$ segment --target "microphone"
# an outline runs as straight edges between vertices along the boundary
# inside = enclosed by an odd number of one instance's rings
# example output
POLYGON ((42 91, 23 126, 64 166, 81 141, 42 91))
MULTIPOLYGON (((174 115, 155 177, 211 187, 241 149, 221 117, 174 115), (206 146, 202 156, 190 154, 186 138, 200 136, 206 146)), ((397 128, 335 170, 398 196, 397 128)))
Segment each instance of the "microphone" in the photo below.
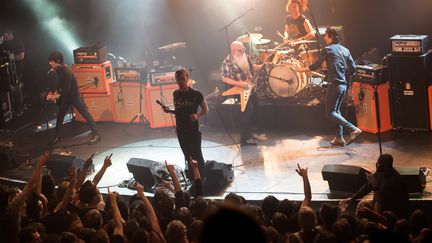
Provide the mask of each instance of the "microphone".
POLYGON ((194 69, 194 67, 190 67, 189 70, 189 76, 190 78, 194 69))

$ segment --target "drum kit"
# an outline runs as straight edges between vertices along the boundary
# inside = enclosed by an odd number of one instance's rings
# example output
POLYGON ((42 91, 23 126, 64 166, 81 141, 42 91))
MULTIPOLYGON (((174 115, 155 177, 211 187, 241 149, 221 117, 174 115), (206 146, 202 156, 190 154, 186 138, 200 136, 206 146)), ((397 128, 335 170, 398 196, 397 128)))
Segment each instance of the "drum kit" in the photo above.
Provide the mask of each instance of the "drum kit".
POLYGON ((319 54, 319 50, 310 48, 311 44, 317 43, 315 40, 288 41, 270 48, 272 41, 269 39, 262 39, 263 35, 258 33, 250 33, 238 37, 237 40, 246 44, 249 49, 248 54, 256 64, 268 64, 264 71, 258 73, 261 77, 257 79, 262 84, 255 84, 255 87, 261 87, 261 91, 264 91, 266 97, 271 99, 278 98, 285 98, 294 97, 309 85, 313 85, 312 78, 309 74, 297 72, 295 68, 308 66, 318 60, 319 54))

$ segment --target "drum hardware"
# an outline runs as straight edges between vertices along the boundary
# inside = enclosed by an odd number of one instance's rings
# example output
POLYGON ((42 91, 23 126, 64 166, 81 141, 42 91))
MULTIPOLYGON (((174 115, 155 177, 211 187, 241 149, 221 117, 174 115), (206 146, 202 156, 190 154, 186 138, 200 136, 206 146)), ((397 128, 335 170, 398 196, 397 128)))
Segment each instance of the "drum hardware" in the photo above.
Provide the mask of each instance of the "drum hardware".
POLYGON ((240 36, 237 39, 237 41, 244 42, 244 43, 253 42, 251 43, 258 42, 263 36, 263 35, 258 33, 248 33, 248 34, 240 36))
POLYGON ((270 43, 270 39, 260 39, 257 41, 253 41, 252 43, 257 45, 261 45, 265 44, 270 43))
POLYGON ((179 48, 185 48, 186 46, 186 42, 177 42, 163 46, 159 47, 158 50, 168 51, 173 50, 179 48))
POLYGON ((315 40, 301 40, 299 41, 293 41, 288 44, 292 45, 296 45, 303 44, 314 43, 318 42, 315 40))

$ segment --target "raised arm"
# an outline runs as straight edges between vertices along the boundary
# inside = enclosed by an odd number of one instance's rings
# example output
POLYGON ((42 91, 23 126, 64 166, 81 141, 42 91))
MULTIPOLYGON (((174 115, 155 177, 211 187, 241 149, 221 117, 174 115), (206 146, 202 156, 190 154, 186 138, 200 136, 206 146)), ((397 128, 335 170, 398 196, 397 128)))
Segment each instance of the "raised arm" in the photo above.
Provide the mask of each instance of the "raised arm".
POLYGON ((152 205, 144 193, 144 189, 142 185, 136 181, 135 186, 137 191, 140 198, 144 203, 145 208, 147 217, 150 222, 151 227, 153 231, 157 234, 162 241, 163 242, 165 242, 165 240, 161 229, 155 212, 152 205))
POLYGON ((111 205, 113 212, 114 224, 114 228, 113 235, 120 235, 120 236, 124 237, 123 222, 117 203, 117 194, 110 191, 109 187, 108 189, 108 195, 110 199, 111 205))
POLYGON ((95 154, 93 153, 84 163, 83 167, 78 175, 77 180, 75 186, 76 189, 78 190, 80 188, 84 181, 87 174, 87 172, 89 168, 93 162, 93 158, 95 154))
POLYGON ((309 206, 310 208, 312 198, 311 189, 309 181, 307 172, 308 168, 301 168, 299 164, 297 164, 297 167, 296 172, 302 177, 303 181, 304 191, 305 197, 301 205, 302 207, 305 206, 309 206))
POLYGON ((202 184, 201 176, 199 170, 199 169, 197 161, 192 159, 192 157, 191 156, 188 162, 189 162, 189 167, 192 171, 193 175, 193 178, 195 182, 195 186, 196 188, 194 197, 201 196, 203 195, 202 184))
POLYGON ((182 190, 181 187, 179 180, 176 173, 175 173, 174 169, 174 165, 172 164, 168 164, 166 160, 165 162, 166 168, 168 172, 169 173, 173 183, 174 189, 174 193, 176 193, 182 190))
POLYGON ((105 160, 104 158, 104 163, 102 167, 95 176, 92 181, 96 186, 100 181, 106 171, 107 168, 112 165, 112 161, 111 160, 112 154, 108 155, 110 156, 106 156, 105 160))
POLYGON ((54 210, 54 213, 56 213, 66 208, 72 197, 75 183, 76 183, 76 179, 77 175, 75 166, 73 163, 70 169, 69 179, 70 179, 69 185, 63 197, 62 201, 58 204, 54 210))

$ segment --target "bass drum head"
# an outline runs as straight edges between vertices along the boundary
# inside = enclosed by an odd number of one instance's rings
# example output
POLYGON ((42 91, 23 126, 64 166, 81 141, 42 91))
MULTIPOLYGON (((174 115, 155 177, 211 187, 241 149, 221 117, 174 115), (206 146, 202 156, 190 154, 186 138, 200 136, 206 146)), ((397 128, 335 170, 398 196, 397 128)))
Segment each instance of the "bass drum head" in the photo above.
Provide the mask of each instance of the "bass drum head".
POLYGON ((270 71, 268 75, 268 84, 271 90, 276 96, 281 97, 292 97, 306 86, 306 77, 304 73, 299 73, 295 71, 294 67, 302 65, 296 60, 297 62, 292 61, 287 63, 274 66, 270 71))

